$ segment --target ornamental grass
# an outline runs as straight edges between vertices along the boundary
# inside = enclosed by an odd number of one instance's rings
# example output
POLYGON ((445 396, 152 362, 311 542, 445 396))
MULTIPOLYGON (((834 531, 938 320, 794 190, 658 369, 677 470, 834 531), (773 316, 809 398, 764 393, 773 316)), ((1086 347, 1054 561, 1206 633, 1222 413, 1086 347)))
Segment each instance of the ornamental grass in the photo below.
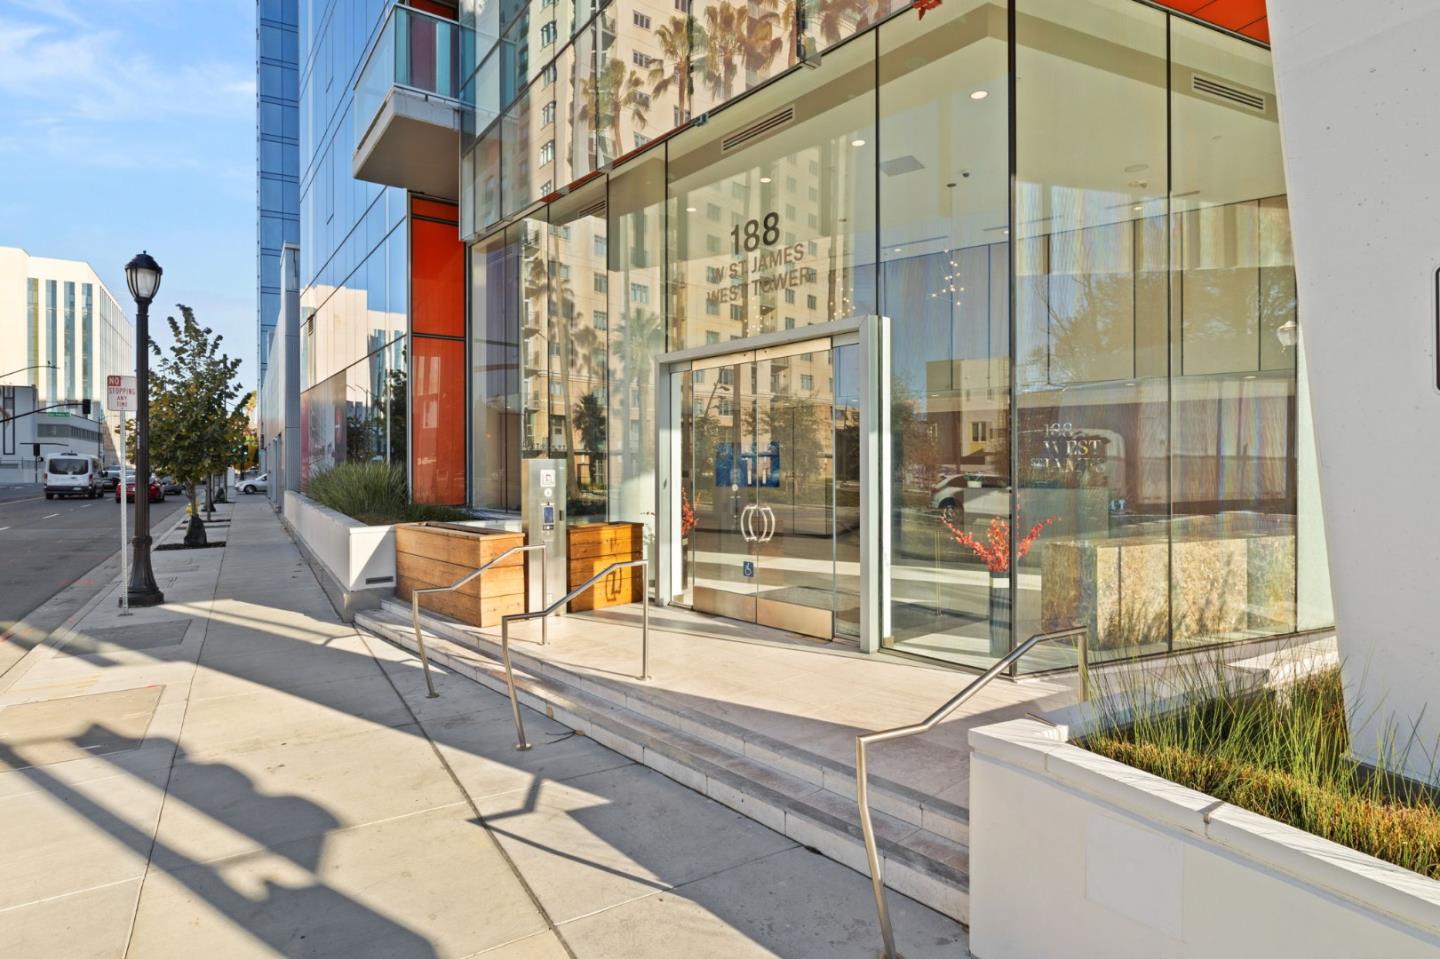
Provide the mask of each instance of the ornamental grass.
MULTIPOLYGON (((1102 718, 1101 728, 1079 744, 1100 754, 1432 878, 1440 879, 1440 809, 1432 789, 1352 761, 1339 669, 1331 668, 1301 679, 1283 690, 1255 692, 1212 681, 1194 696, 1182 696, 1183 707, 1140 696, 1126 698, 1125 713, 1102 718)), ((1401 768, 1393 749, 1381 749, 1390 769, 1401 768)))
POLYGON ((382 462, 346 462, 311 476, 304 493, 311 499, 368 525, 386 525, 404 522, 465 520, 472 518, 464 511, 456 508, 413 503, 409 502, 404 471, 400 467, 382 462))

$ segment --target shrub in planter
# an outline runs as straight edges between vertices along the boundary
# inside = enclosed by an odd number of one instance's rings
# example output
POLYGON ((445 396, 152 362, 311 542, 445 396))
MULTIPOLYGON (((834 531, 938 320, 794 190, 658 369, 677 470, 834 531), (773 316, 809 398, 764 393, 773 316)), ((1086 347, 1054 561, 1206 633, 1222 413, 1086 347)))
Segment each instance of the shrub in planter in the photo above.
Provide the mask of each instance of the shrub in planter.
POLYGON ((459 508, 410 503, 404 473, 400 467, 382 462, 341 463, 325 471, 311 476, 305 492, 312 500, 369 525, 387 525, 401 522, 466 520, 471 516, 459 508))
POLYGON ((1283 690, 1247 691, 1197 672, 1181 680, 1183 706, 1171 709, 1138 691, 1129 691, 1117 698, 1126 708, 1102 715, 1101 728, 1078 743, 1097 753, 1432 878, 1440 878, 1440 806, 1432 789, 1356 763, 1350 757, 1346 707, 1338 666, 1301 679, 1283 690))

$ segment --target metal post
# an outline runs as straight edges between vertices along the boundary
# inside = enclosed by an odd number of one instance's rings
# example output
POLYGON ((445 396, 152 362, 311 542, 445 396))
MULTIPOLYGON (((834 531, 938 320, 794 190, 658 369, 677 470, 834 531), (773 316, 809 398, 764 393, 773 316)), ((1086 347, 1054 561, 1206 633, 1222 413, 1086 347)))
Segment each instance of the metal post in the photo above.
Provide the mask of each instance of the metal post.
POLYGON ((642 585, 642 669, 639 678, 643 681, 649 681, 651 677, 648 665, 649 641, 649 617, 650 601, 648 584, 650 572, 649 558, 645 557, 643 570, 644 568, 645 581, 642 585))
POLYGON ((148 491, 149 465, 149 425, 148 414, 149 392, 149 371, 148 298, 137 301, 136 341, 137 347, 136 367, 137 389, 136 459, 135 468, 136 491, 135 500, 135 527, 133 541, 133 562, 131 567, 128 598, 130 605, 151 606, 164 604, 164 596, 156 583, 151 565, 151 544, 148 491))
POLYGON ((517 737, 516 749, 520 751, 526 751, 531 748, 526 739, 514 681, 509 650, 509 622, 508 617, 502 617, 502 641, 501 646, 503 663, 506 673, 507 685, 517 737))
POLYGON ((865 745, 863 737, 857 737, 855 746, 857 799, 871 881, 883 943, 883 959, 898 959, 883 881, 868 799, 868 771, 865 745))
POLYGON ((428 691, 427 698, 437 698, 438 694, 434 686, 427 652, 419 622, 419 590, 412 591, 412 623, 417 645, 417 649, 421 662, 428 691))
MULTIPOLYGON (((546 567, 548 555, 544 544, 540 544, 539 548, 542 554, 541 563, 542 609, 548 600, 548 588, 546 567)), ((542 629, 541 646, 548 646, 548 616, 541 617, 542 629)))
POLYGON ((1089 702, 1090 684, 1088 654, 1088 639, 1089 633, 1087 629, 1077 637, 1078 659, 1079 699, 1081 703, 1089 702))
POLYGON ((128 575, 128 557, 126 552, 128 539, 127 520, 127 506, 125 493, 126 483, 124 478, 126 453, 126 412, 122 409, 120 413, 120 461, 119 480, 117 501, 119 505, 121 541, 120 558, 121 562, 120 593, 121 616, 131 616, 129 608, 128 575))

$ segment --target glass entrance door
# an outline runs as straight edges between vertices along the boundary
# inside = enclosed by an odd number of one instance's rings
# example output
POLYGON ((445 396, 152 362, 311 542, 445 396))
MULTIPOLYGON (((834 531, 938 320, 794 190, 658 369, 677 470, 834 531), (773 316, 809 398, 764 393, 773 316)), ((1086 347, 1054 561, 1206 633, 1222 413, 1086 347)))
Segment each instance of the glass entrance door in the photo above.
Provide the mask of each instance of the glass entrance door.
POLYGON ((694 609, 827 639, 836 635, 838 610, 845 635, 854 604, 852 576, 837 590, 837 537, 852 540, 853 510, 841 510, 837 526, 837 487, 859 484, 853 455, 838 458, 843 477, 837 475, 837 428, 843 439, 855 416, 850 404, 837 401, 837 358, 852 347, 831 348, 828 339, 736 354, 693 364, 692 368, 672 375, 680 377, 681 533, 688 598, 694 609))

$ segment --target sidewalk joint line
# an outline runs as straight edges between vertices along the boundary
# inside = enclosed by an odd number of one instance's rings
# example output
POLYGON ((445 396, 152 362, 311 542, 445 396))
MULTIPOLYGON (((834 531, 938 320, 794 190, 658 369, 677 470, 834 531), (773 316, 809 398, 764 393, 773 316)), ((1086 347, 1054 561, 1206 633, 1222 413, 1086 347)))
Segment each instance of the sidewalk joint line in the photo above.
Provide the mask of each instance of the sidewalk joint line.
POLYGON ((410 715, 441 765, 464 797, 464 801, 474 815, 474 819, 527 895, 548 929, 553 932, 561 947, 570 959, 579 959, 560 931, 559 927, 513 860, 488 825, 475 800, 438 747, 425 725, 399 690, 392 678, 369 648, 369 639, 374 638, 381 642, 386 641, 378 637, 370 637, 356 626, 355 633, 361 640, 375 665, 392 689, 402 705, 410 715))

